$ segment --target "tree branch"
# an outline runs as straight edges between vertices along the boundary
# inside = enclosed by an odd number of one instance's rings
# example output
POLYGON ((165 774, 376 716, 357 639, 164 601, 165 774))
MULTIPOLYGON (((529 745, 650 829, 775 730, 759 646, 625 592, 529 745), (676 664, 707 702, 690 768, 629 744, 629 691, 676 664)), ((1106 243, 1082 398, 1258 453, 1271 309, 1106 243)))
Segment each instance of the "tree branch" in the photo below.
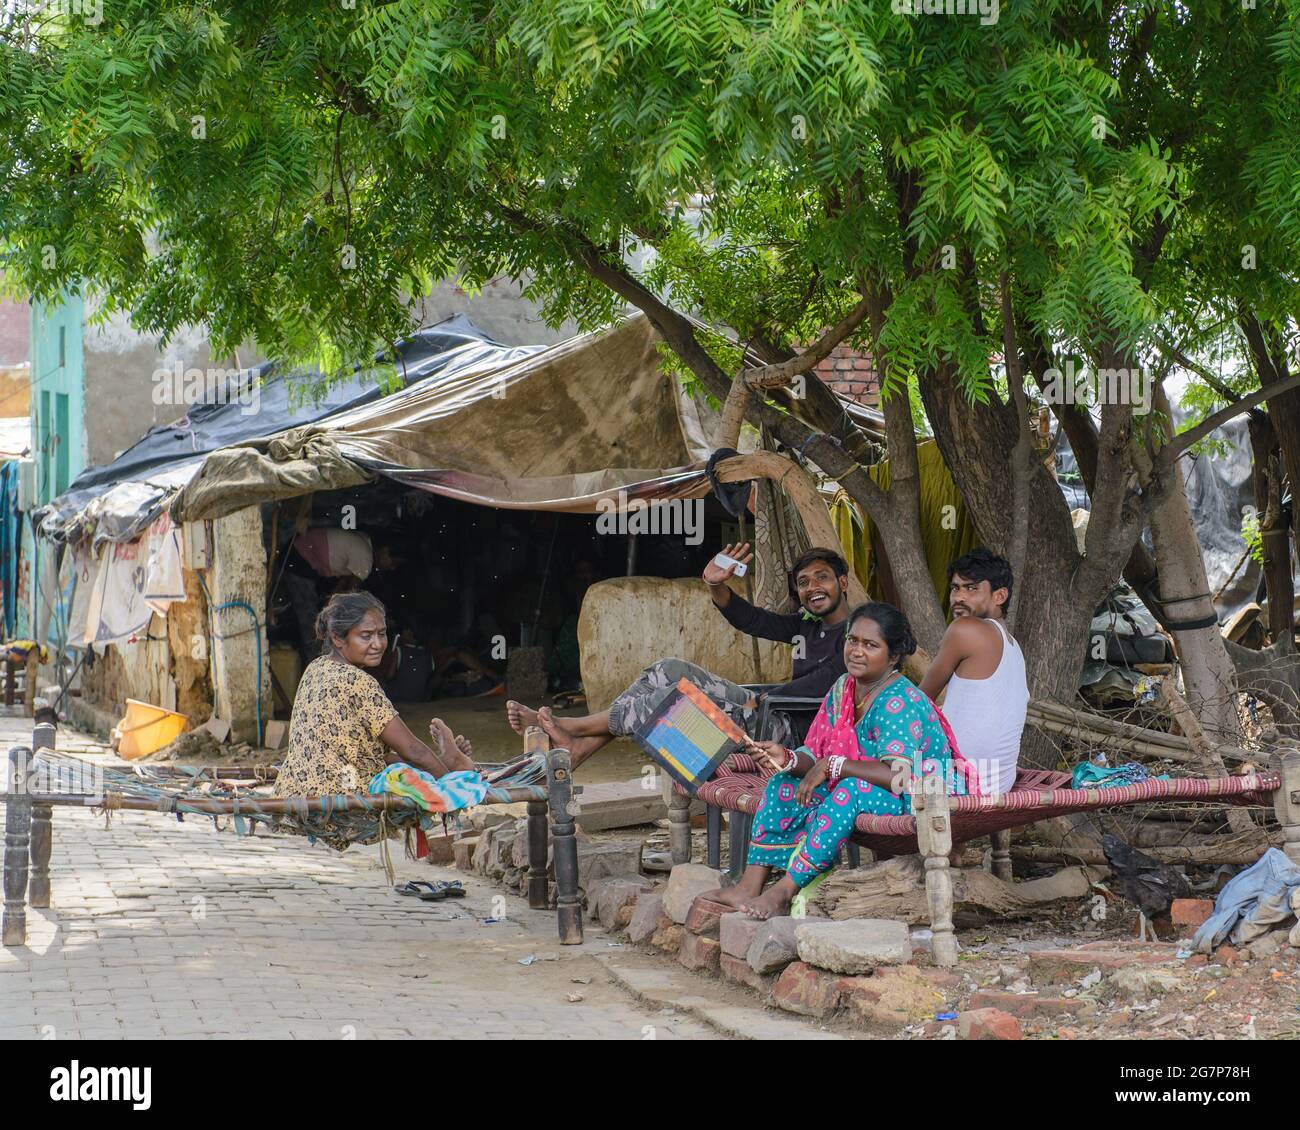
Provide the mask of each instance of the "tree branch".
POLYGON ((746 375, 745 380, 750 389, 755 391, 787 386, 796 375, 807 372, 831 354, 834 348, 853 332, 868 314, 870 304, 864 297, 847 316, 829 330, 810 348, 788 360, 753 370, 746 375))

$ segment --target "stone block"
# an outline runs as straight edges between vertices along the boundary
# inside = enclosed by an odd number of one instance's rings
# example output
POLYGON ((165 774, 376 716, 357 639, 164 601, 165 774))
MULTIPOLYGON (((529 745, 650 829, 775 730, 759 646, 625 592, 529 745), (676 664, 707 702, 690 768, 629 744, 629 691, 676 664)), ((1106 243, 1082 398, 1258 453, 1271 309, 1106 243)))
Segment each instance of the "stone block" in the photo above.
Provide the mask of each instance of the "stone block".
POLYGON ((664 911, 674 923, 684 924, 692 904, 697 896, 707 890, 716 889, 721 886, 721 873, 701 864, 680 864, 675 866, 670 874, 664 898, 664 911))
POLYGON ((723 953, 746 961, 750 946, 763 921, 735 911, 723 914, 719 921, 719 938, 723 953))
POLYGON ((476 836, 455 840, 452 845, 453 857, 456 868, 463 871, 472 871, 474 854, 480 838, 476 836))
POLYGON ((823 1018, 832 1014, 840 1005, 842 993, 841 985, 843 978, 815 968, 805 963, 796 961, 786 967, 780 975, 773 989, 773 1003, 784 1010, 803 1015, 823 1018))
POLYGON ((795 933, 797 951, 801 961, 834 972, 851 975, 865 973, 879 966, 905 964, 910 960, 912 953, 909 927, 905 923, 884 919, 846 919, 837 921, 825 920, 807 920, 797 927, 795 933))
POLYGON ((657 892, 643 895, 637 899, 627 928, 629 939, 635 943, 648 942, 659 928, 659 920, 662 915, 663 894, 657 892))
POLYGON ((1213 913, 1214 901, 1207 899, 1174 899, 1170 909, 1170 918, 1180 937, 1190 937, 1213 913))
POLYGON ((984 1008, 960 1012, 957 1019, 959 1038, 966 1040, 1019 1040, 1023 1038, 1023 1033, 1018 1020, 1013 1016, 994 1008, 984 1008))
POLYGON ((775 975, 765 975, 756 973, 745 958, 731 955, 723 951, 719 957, 719 972, 725 980, 748 987, 766 996, 770 993, 777 979, 775 975))
POLYGON ((795 933, 799 920, 786 916, 769 919, 762 923, 756 932, 747 955, 747 960, 754 971, 761 974, 776 973, 798 959, 795 933))
POLYGON ((587 892, 588 915, 597 919, 605 929, 611 930, 627 924, 632 913, 631 908, 641 894, 653 889, 654 883, 638 875, 624 875, 597 880, 587 892), (620 924, 618 919, 624 908, 628 908, 628 916, 620 924))
POLYGON ((717 972, 719 967, 720 945, 716 939, 683 931, 677 953, 678 961, 686 968, 694 971, 717 972))
POLYGON ((685 931, 682 926, 661 918, 655 932, 650 939, 652 945, 669 953, 677 953, 685 936, 685 931))
POLYGON ((692 903, 684 925, 689 933, 716 938, 719 936, 719 923, 722 915, 730 913, 732 908, 698 896, 692 903))
POLYGON ((639 873, 640 841, 623 840, 596 842, 580 839, 577 843, 578 869, 578 885, 585 893, 597 880, 609 877, 629 875, 639 873))
POLYGON ((1129 966, 1158 964, 1175 959, 1175 946, 1156 943, 1148 945, 1132 944, 1119 941, 1107 941, 1060 949, 1041 950, 1030 953, 1027 969, 1030 978, 1036 984, 1072 983, 1098 968, 1104 975, 1129 966))

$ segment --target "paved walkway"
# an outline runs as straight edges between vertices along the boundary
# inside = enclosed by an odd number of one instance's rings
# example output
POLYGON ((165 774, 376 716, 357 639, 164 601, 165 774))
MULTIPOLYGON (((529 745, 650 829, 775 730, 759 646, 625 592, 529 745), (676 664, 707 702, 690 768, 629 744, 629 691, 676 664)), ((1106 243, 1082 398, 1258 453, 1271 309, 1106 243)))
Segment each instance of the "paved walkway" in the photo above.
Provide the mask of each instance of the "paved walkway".
MULTIPOLYGON (((558 945, 553 912, 537 911, 481 880, 393 856, 400 878, 463 878, 472 893, 462 900, 428 904, 396 895, 387 884, 376 848, 353 848, 341 854, 300 837, 217 833, 209 820, 117 812, 106 830, 103 816, 62 806, 55 812, 51 910, 28 910, 28 946, 0 951, 0 1038, 500 1038, 523 1037, 630 1039, 718 1038, 737 1026, 706 1023, 707 1014, 663 1007, 635 995, 610 975, 596 956, 618 953, 634 964, 656 960, 617 946, 596 928, 581 948, 558 945)), ((791 1036, 809 1030, 803 1022, 752 1006, 762 1034, 775 1034, 774 1017, 791 1036)), ((62 751, 104 757, 104 747, 65 728, 58 735, 62 751)), ((0 748, 31 739, 28 721, 0 717, 0 748)))

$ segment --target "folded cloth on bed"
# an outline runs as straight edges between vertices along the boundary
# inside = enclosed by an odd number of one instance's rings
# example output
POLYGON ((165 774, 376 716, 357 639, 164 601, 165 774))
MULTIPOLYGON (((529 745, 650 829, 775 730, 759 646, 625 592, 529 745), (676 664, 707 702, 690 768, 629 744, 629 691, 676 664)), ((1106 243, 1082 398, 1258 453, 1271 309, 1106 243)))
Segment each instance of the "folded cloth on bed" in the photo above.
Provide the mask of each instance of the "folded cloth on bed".
POLYGON ((1100 766, 1087 761, 1076 765, 1072 773, 1071 787, 1075 789, 1110 788, 1137 784, 1147 780, 1169 780, 1168 774, 1154 778, 1146 767, 1134 761, 1114 767, 1100 766))
POLYGON ((368 788, 370 794, 390 793, 408 798, 430 813, 452 812, 481 803, 490 787, 479 773, 472 771, 453 771, 438 778, 409 764, 398 762, 388 765, 371 779, 368 788))

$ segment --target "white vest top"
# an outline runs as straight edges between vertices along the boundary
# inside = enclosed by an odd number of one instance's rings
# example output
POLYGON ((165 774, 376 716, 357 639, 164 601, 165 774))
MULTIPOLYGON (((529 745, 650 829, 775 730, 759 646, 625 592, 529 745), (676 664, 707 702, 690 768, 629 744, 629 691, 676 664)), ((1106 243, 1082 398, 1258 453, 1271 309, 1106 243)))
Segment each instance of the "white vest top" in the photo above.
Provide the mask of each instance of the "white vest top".
POLYGON ((961 755, 977 767, 982 792, 988 796, 1008 792, 1014 783, 1022 733, 1029 699, 1023 650, 1008 634, 999 619, 986 621, 997 626, 1003 637, 1002 655, 996 671, 985 679, 969 679, 954 675, 950 678, 942 709, 955 735, 961 755))

